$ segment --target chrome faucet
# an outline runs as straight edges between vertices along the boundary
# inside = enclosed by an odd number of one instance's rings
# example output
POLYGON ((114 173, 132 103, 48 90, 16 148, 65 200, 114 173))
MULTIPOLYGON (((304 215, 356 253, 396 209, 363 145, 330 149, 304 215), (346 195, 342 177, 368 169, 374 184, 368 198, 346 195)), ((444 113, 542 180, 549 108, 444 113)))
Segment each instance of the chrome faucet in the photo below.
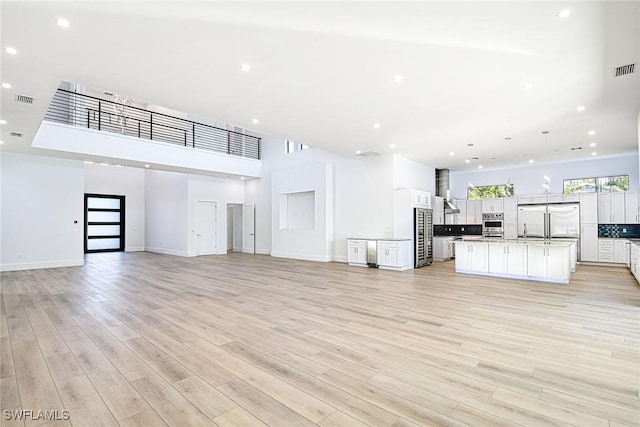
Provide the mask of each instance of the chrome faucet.
POLYGON ((527 236, 527 225, 528 224, 524 223, 524 237, 526 240, 527 236))

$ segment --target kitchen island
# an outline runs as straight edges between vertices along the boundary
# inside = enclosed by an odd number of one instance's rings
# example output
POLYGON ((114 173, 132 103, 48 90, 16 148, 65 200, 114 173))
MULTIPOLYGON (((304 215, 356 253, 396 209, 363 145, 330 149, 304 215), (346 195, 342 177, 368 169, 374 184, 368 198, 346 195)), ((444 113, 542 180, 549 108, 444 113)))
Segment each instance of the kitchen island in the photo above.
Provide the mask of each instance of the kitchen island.
POLYGON ((462 273, 532 280, 565 284, 569 283, 572 270, 575 270, 575 263, 573 254, 576 249, 577 241, 567 241, 516 239, 510 240, 485 238, 472 240, 460 240, 454 242, 456 255, 455 264, 456 272, 462 273))

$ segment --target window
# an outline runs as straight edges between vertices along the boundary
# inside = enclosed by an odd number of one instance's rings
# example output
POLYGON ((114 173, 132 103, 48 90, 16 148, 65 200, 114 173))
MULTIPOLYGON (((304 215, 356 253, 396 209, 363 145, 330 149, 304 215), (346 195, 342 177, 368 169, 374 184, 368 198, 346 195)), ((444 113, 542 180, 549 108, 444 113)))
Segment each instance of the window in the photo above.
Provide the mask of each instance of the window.
POLYGON ((628 191, 629 185, 629 175, 621 175, 619 176, 614 176, 595 178, 585 178, 564 180, 563 185, 563 193, 568 194, 584 192, 605 192, 628 191))
POLYGON ((308 149, 309 147, 308 145, 299 143, 295 143, 294 141, 289 140, 285 140, 284 143, 284 150, 286 154, 289 154, 294 152, 295 151, 300 151, 308 149))
POLYGON ((499 185, 483 186, 472 187, 468 187, 467 192, 467 199, 474 200, 486 198, 507 197, 512 197, 515 193, 513 184, 503 184, 499 185))

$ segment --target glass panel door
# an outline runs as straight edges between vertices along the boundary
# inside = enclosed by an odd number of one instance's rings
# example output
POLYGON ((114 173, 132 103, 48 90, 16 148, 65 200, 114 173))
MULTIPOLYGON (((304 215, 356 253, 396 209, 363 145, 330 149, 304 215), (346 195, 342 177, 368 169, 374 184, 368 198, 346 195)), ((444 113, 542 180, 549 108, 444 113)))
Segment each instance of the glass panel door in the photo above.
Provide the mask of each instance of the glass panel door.
POLYGON ((125 197, 114 195, 85 194, 85 242, 84 247, 85 253, 116 251, 124 251, 125 223, 125 197))

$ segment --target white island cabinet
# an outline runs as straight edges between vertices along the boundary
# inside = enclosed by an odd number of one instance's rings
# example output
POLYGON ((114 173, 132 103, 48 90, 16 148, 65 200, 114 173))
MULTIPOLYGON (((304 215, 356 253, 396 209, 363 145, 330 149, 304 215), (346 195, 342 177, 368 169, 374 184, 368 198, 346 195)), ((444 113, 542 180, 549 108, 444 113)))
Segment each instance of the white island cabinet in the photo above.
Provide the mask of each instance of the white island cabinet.
POLYGON ((523 276, 527 274, 527 246, 522 244, 491 244, 489 247, 489 272, 499 274, 523 276))
POLYGON ((575 249, 576 241, 559 241, 555 242, 519 239, 515 240, 485 239, 455 241, 456 262, 455 267, 457 273, 462 273, 514 278, 559 283, 569 283, 572 267, 572 253, 575 249))

